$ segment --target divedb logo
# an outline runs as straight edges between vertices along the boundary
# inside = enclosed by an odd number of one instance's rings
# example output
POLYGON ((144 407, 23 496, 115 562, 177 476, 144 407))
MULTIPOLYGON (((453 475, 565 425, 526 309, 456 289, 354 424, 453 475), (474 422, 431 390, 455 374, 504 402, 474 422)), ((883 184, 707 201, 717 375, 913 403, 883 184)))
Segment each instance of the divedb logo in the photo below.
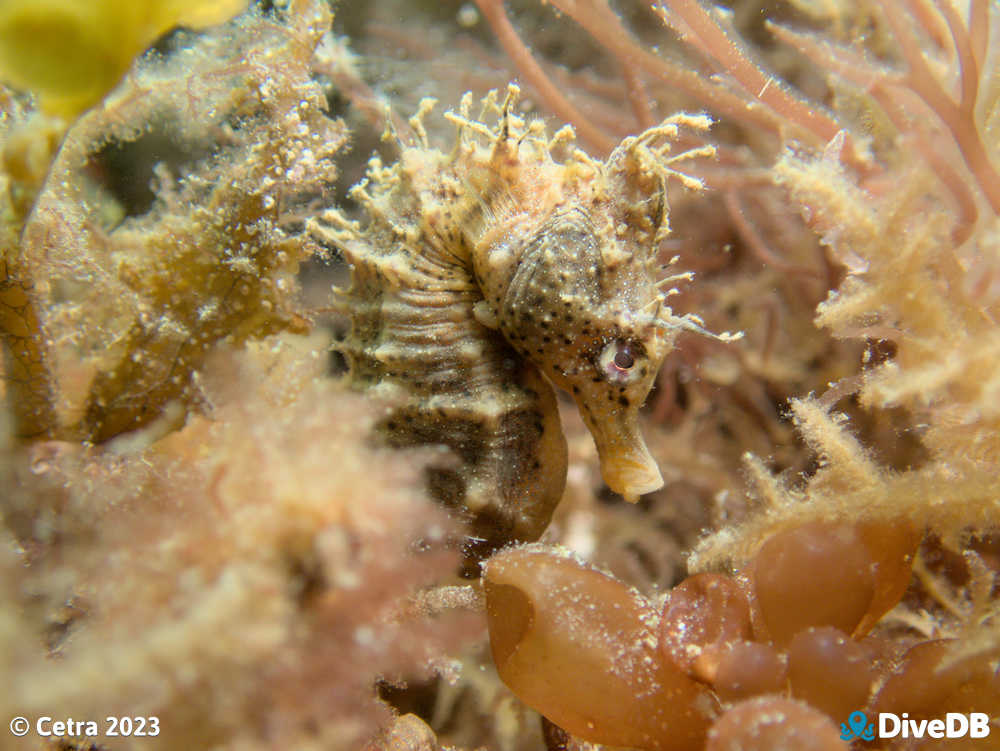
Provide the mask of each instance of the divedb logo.
MULTIPOLYGON (((881 739, 896 738, 987 738, 990 733, 990 715, 983 713, 947 713, 944 718, 911 720, 907 714, 879 713, 877 717, 877 737, 881 739)), ((870 722, 864 712, 856 711, 850 714, 846 723, 841 723, 841 739, 848 741, 855 739, 872 741, 876 736, 876 723, 870 722)))

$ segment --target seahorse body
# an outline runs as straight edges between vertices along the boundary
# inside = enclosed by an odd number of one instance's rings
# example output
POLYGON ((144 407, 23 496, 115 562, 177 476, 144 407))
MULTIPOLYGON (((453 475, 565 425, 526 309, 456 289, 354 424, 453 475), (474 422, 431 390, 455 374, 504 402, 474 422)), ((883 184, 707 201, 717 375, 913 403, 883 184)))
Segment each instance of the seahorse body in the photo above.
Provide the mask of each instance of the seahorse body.
POLYGON ((564 489, 567 458, 552 383, 572 393, 596 441, 606 483, 631 501, 663 484, 638 429, 637 414, 677 330, 691 323, 672 315, 653 279, 653 256, 666 224, 664 180, 672 174, 664 145, 653 144, 675 133, 678 122, 702 126, 703 120, 681 117, 623 142, 603 164, 577 151, 562 163, 552 159, 552 150, 569 135, 565 128, 549 141, 540 123, 527 124, 509 111, 516 89, 501 107, 489 96, 483 110, 493 109, 499 118, 495 129, 469 118, 467 97, 460 112, 446 115, 460 127, 456 147, 448 155, 426 145, 420 120, 428 105, 411 121, 423 143, 403 146, 399 161, 388 167, 373 157, 367 177, 352 193, 371 217, 365 228, 330 211, 328 237, 338 244, 353 270, 351 288, 337 292, 340 306, 352 319, 351 331, 339 347, 350 363, 353 384, 382 394, 393 408, 378 427, 384 443, 395 446, 441 444, 450 448, 459 461, 427 470, 431 494, 465 517, 473 529, 467 555, 474 559, 511 540, 535 540, 543 532, 564 489))

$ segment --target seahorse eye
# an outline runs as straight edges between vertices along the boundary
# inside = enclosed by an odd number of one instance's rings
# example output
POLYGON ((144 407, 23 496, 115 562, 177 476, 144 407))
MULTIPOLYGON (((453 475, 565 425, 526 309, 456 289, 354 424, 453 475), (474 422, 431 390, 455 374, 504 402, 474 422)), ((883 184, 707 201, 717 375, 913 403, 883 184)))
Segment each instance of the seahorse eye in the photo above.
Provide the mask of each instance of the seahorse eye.
POLYGON ((615 367, 622 371, 626 371, 632 368, 635 362, 635 359, 628 345, 624 345, 616 352, 612 361, 615 367))
POLYGON ((635 374, 635 366, 638 360, 643 354, 641 346, 628 341, 617 340, 609 343, 605 346, 598 358, 598 368, 607 380, 620 383, 629 381, 635 374))

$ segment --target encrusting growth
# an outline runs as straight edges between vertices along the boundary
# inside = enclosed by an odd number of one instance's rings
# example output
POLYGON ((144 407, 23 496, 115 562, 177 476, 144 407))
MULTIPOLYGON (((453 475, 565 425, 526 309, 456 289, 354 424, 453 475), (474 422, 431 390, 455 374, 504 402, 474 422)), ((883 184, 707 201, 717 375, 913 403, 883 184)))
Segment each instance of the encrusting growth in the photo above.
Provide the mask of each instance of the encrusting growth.
POLYGON ((673 316, 654 277, 657 243, 668 230, 665 185, 673 177, 695 188, 700 184, 671 168, 676 160, 712 152, 706 148, 669 156, 670 142, 682 126, 702 131, 711 123, 707 117, 678 115, 620 144, 603 163, 570 146, 573 130, 565 127, 549 139, 541 122, 527 122, 513 112, 519 89, 512 85, 501 105, 494 91, 484 99, 480 120, 470 118, 471 94, 465 97, 459 112, 445 115, 459 128, 456 145, 449 154, 430 147, 422 121, 434 104, 426 99, 410 122, 417 141, 402 142, 400 161, 388 167, 373 157, 366 179, 351 192, 371 218, 364 228, 333 209, 313 229, 341 249, 353 270, 353 286, 336 294, 341 310, 352 317, 352 330, 340 347, 350 363, 353 384, 379 392, 394 406, 381 425, 381 436, 390 445, 444 444, 453 450, 462 463, 429 469, 431 493, 470 520, 474 537, 466 552, 473 560, 511 540, 537 540, 565 488, 566 452, 551 383, 571 392, 596 442, 605 483, 631 501, 662 486, 662 478, 638 430, 638 411, 678 330, 701 327, 697 318, 673 316), (495 128, 480 121, 487 113, 497 116, 495 128), (563 162, 552 157, 559 150, 569 155, 563 162))

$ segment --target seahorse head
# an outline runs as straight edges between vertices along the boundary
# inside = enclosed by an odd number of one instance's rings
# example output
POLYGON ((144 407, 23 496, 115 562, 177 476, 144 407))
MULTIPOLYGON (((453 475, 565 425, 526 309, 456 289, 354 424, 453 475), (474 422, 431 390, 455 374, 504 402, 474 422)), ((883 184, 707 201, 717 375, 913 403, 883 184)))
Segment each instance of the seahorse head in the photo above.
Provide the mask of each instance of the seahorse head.
POLYGON ((661 475, 643 440, 638 425, 638 411, 648 395, 663 358, 671 348, 671 335, 658 322, 662 301, 644 262, 621 250, 617 242, 604 236, 594 224, 592 214, 579 205, 559 206, 527 240, 514 273, 497 308, 498 327, 516 349, 537 365, 554 384, 571 392, 595 440, 605 481, 612 489, 631 499, 662 486, 661 475))
POLYGON ((629 500, 661 487, 664 482, 639 430, 639 410, 651 389, 663 359, 672 348, 677 331, 694 324, 671 313, 655 279, 657 248, 667 228, 665 181, 668 170, 655 162, 662 157, 648 144, 667 129, 664 125, 656 132, 625 140, 604 163, 589 159, 555 163, 545 153, 532 155, 530 145, 498 143, 492 156, 489 218, 473 252, 477 277, 484 296, 479 312, 484 323, 500 330, 511 345, 557 385, 571 393, 596 442, 605 483, 629 500))

